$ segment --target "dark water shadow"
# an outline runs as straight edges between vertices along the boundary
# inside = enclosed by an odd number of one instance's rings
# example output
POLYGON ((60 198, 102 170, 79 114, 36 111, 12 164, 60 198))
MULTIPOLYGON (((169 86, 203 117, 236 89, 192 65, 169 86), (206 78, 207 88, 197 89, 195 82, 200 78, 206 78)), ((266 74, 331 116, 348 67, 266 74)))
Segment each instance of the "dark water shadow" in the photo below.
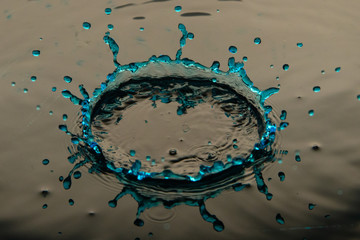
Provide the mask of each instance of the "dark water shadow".
POLYGON ((184 13, 179 16, 186 17, 190 17, 205 16, 211 16, 211 14, 206 12, 187 12, 189 13, 184 13))
POLYGON ((131 3, 127 4, 126 4, 115 7, 114 9, 119 9, 132 6, 135 6, 137 4, 131 3))

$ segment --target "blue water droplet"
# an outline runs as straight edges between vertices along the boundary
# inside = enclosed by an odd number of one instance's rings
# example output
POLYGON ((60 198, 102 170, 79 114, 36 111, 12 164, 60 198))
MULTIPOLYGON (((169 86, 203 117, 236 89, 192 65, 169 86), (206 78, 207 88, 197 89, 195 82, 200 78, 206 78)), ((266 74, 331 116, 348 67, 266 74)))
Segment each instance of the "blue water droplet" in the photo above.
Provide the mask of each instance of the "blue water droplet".
POLYGON ((174 10, 177 12, 180 12, 182 9, 182 7, 180 6, 175 6, 174 10))
POLYGON ((36 108, 36 110, 40 110, 41 109, 40 105, 37 105, 36 108))
POLYGON ((357 100, 359 100, 360 102, 360 94, 358 95, 357 96, 357 100))
POLYGON ((144 28, 142 27, 139 28, 140 31, 144 31, 144 28))
POLYGON ((144 225, 144 221, 142 219, 138 218, 134 221, 134 223, 135 225, 140 227, 144 225))
POLYGON ((146 156, 146 160, 149 161, 151 160, 151 156, 146 156))
POLYGON ((74 204, 74 200, 73 199, 69 199, 68 201, 70 206, 73 206, 74 204))
POLYGON ((340 72, 341 68, 342 67, 336 67, 335 70, 335 72, 340 72))
POLYGON ((52 87, 52 92, 56 92, 57 88, 56 87, 52 87))
POLYGON ((278 175, 280 179, 280 181, 284 181, 285 179, 285 173, 283 172, 279 172, 278 175))
POLYGON ((313 91, 316 92, 320 92, 321 89, 320 86, 315 86, 314 88, 313 86, 313 91))
POLYGON ((31 81, 34 82, 38 79, 37 78, 36 76, 31 76, 31 81))
POLYGON ((302 48, 303 47, 303 43, 299 42, 298 44, 297 42, 297 47, 302 48))
POLYGON ((64 76, 64 81, 68 83, 71 83, 72 82, 72 78, 69 76, 64 76))
POLYGON ((80 171, 75 171, 73 175, 74 179, 79 179, 81 176, 82 175, 80 171))
POLYGON ((289 65, 288 64, 284 64, 283 66, 283 70, 288 71, 289 67, 289 65))
POLYGON ((325 70, 321 70, 321 74, 325 74, 325 70))
POLYGON ((113 30, 114 27, 113 24, 108 24, 108 26, 107 26, 109 30, 113 30))
POLYGON ((117 201, 115 200, 110 200, 108 203, 109 207, 114 208, 117 206, 117 201))
POLYGON ((316 205, 317 204, 309 203, 308 208, 309 210, 313 210, 316 205))
POLYGON ((279 77, 277 75, 276 80, 279 80, 279 77))
POLYGON ((279 130, 283 130, 290 124, 287 122, 281 122, 279 128, 279 130))
POLYGON ((63 117, 63 121, 67 121, 68 117, 67 114, 63 114, 62 119, 63 117))
POLYGON ((301 153, 297 152, 295 154, 295 160, 298 162, 302 161, 301 160, 300 154, 301 153))
POLYGON ((279 212, 276 216, 276 221, 280 224, 284 224, 285 222, 284 218, 282 217, 280 213, 279 212))
POLYGON ((45 209, 49 206, 47 204, 43 204, 42 208, 45 209))
POLYGON ((280 119, 282 120, 286 120, 287 115, 287 111, 286 110, 282 110, 281 112, 280 119))
POLYGON ((187 34, 187 38, 190 40, 194 39, 194 34, 190 32, 190 33, 187 34))
POLYGON ((24 93, 28 93, 28 89, 26 88, 24 88, 23 91, 24 93))
POLYGON ((271 63, 270 68, 274 68, 274 65, 272 64, 271 63))
POLYGON ((33 50, 32 53, 33 56, 38 57, 40 54, 40 50, 33 50))
POLYGON ((136 152, 135 150, 130 150, 130 154, 131 156, 135 156, 136 152))
POLYGON ((112 11, 112 9, 110 8, 106 8, 105 10, 105 14, 108 15, 110 15, 112 11))
POLYGON ((49 115, 53 115, 53 111, 51 109, 49 112, 49 115))
POLYGON ((69 176, 67 177, 63 180, 63 186, 65 190, 67 190, 71 188, 71 177, 69 176))
POLYGON ((62 176, 61 177, 60 175, 59 180, 61 183, 64 179, 64 177, 62 176))
POLYGON ((257 36, 254 40, 255 45, 256 44, 260 44, 261 43, 261 39, 258 37, 257 36))
POLYGON ((16 82, 12 82, 11 85, 11 86, 15 86, 16 84, 16 82))
POLYGON ((244 62, 247 62, 248 61, 248 57, 246 56, 244 56, 243 59, 244 62))
POLYGON ((233 54, 237 53, 237 47, 233 46, 230 46, 228 50, 229 50, 229 52, 233 54))
POLYGON ((309 116, 313 116, 314 114, 314 109, 313 111, 312 109, 308 111, 309 116))
POLYGON ((88 22, 83 22, 83 28, 86 29, 90 29, 91 28, 91 24, 88 22))
POLYGON ((44 165, 48 165, 50 161, 48 159, 44 159, 43 161, 42 159, 42 164, 44 165))

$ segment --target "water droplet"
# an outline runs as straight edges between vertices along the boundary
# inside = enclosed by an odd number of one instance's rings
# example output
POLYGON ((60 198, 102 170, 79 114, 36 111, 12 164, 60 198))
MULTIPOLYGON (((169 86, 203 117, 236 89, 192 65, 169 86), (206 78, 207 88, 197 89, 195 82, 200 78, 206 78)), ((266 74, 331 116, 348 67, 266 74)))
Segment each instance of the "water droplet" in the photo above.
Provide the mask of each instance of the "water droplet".
POLYGON ((31 81, 34 82, 38 79, 37 78, 36 76, 31 76, 31 81))
POLYGON ((142 27, 141 26, 139 30, 141 31, 144 31, 144 28, 142 27))
POLYGON ((283 218, 280 214, 279 212, 276 216, 276 221, 280 224, 284 224, 285 222, 283 218))
POLYGON ((71 83, 72 82, 72 78, 69 76, 64 76, 64 81, 68 83, 71 83))
POLYGON ((214 77, 212 80, 213 83, 216 83, 217 81, 216 77, 215 79, 214 77))
POLYGON ((313 145, 315 146, 312 146, 312 150, 315 151, 319 151, 320 149, 321 148, 317 145, 313 145))
POLYGON ((358 95, 357 96, 357 100, 359 100, 360 102, 360 94, 358 95))
POLYGON ((110 15, 112 11, 112 9, 110 8, 106 8, 105 10, 105 14, 108 15, 110 15))
POLYGON ((83 24, 83 28, 86 29, 90 29, 91 28, 91 24, 88 22, 84 22, 83 24))
POLYGON ((32 53, 33 56, 38 57, 40 54, 40 50, 33 50, 32 53))
POLYGON ((258 37, 257 36, 254 40, 255 45, 256 44, 260 44, 261 43, 261 39, 258 37))
POLYGON ((26 88, 24 88, 23 91, 24 93, 28 93, 28 89, 26 88))
POLYGON ((16 84, 16 82, 12 82, 11 85, 11 86, 15 86, 16 84))
POLYGON ((287 115, 287 111, 286 110, 282 110, 281 112, 280 119, 282 120, 286 120, 287 115))
POLYGON ((64 177, 62 176, 61 177, 60 175, 59 180, 61 183, 64 179, 64 177))
POLYGON ((237 53, 237 47, 233 46, 230 46, 228 50, 229 50, 229 52, 233 54, 237 53))
POLYGON ((297 42, 297 47, 302 48, 303 47, 303 43, 299 42, 298 44, 297 42))
POLYGON ((74 175, 74 179, 79 179, 81 176, 81 172, 79 171, 75 171, 73 177, 74 175))
POLYGON ((108 26, 107 26, 109 30, 113 30, 114 27, 113 24, 108 24, 108 26))
POLYGON ((274 65, 272 64, 271 63, 270 68, 274 68, 274 65))
POLYGON ((244 56, 243 59, 244 62, 247 62, 248 61, 248 57, 244 56))
POLYGON ((279 77, 276 77, 276 80, 279 80, 279 77))
POLYGON ((308 208, 309 210, 313 210, 316 205, 317 204, 309 203, 308 208))
POLYGON ((146 160, 149 161, 151 160, 151 156, 146 156, 146 160))
POLYGON ((74 200, 73 199, 69 199, 68 201, 70 206, 73 206, 74 204, 74 200))
POLYGON ((315 86, 314 88, 313 86, 313 91, 316 92, 320 92, 321 89, 320 86, 315 86))
POLYGON ((182 9, 182 7, 180 6, 175 6, 174 10, 177 12, 180 12, 182 9))
POLYGON ((153 233, 151 232, 149 232, 148 236, 151 237, 153 236, 153 233))
POLYGON ((327 220, 328 219, 330 218, 330 215, 328 214, 324 216, 327 220))
POLYGON ((62 119, 63 117, 63 121, 67 121, 68 117, 67 114, 63 114, 62 119))
POLYGON ((309 116, 313 116, 314 114, 314 109, 313 111, 312 109, 308 111, 309 116))
POLYGON ((56 87, 52 87, 52 92, 56 92, 57 88, 56 87))
POLYGON ((49 112, 50 117, 51 116, 53 115, 53 111, 51 109, 49 112))
POLYGON ((50 161, 48 159, 44 159, 43 161, 42 159, 42 164, 44 165, 48 165, 50 161))
POLYGON ((142 219, 138 218, 134 221, 134 223, 135 225, 140 227, 144 225, 144 221, 142 219))
POLYGON ((42 208, 45 209, 49 206, 47 204, 43 204, 42 208))
POLYGON ((177 154, 177 150, 175 149, 170 149, 169 152, 170 156, 171 154, 172 156, 177 154))
POLYGON ((283 66, 283 70, 288 71, 289 67, 289 65, 288 64, 284 64, 283 66))
POLYGON ((279 172, 278 175, 280 179, 280 181, 284 181, 285 179, 285 173, 283 172, 279 172))
POLYGON ((130 154, 131 156, 135 156, 136 152, 135 150, 130 150, 130 154))
POLYGON ((301 160, 300 154, 297 150, 297 152, 295 152, 295 160, 298 162, 302 161, 301 160))
POLYGON ((325 74, 325 70, 321 70, 321 74, 325 75, 323 74, 325 74))
POLYGON ((341 68, 342 67, 336 67, 335 70, 335 72, 340 72, 341 68))
POLYGON ((37 105, 36 108, 36 110, 40 110, 41 109, 40 105, 37 105))

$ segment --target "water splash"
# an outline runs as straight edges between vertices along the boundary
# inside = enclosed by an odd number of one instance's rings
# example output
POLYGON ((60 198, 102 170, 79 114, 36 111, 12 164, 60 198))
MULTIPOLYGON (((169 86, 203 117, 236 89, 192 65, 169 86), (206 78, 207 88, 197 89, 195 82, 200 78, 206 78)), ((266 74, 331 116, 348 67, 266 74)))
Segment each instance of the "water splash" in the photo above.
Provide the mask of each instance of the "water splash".
MULTIPOLYGON (((79 85, 81 99, 65 89, 62 92, 63 97, 68 98, 73 104, 81 106, 81 133, 71 133, 66 125, 59 125, 60 130, 71 136, 73 150, 67 160, 74 166, 67 176, 59 178, 65 189, 71 189, 72 178, 77 179, 81 177, 81 172, 77 170, 87 164, 89 173, 95 173, 112 175, 124 186, 121 192, 108 203, 110 207, 115 208, 119 199, 126 195, 132 196, 139 204, 134 225, 141 226, 145 223, 139 216, 145 209, 160 205, 171 208, 181 204, 198 207, 204 220, 213 224, 214 231, 224 230, 224 224, 214 215, 208 212, 205 206, 206 199, 215 197, 225 190, 241 191, 250 185, 241 181, 246 177, 254 175, 258 190, 265 195, 267 200, 271 200, 273 195, 269 192, 262 175, 265 164, 275 161, 276 132, 287 127, 288 123, 283 121, 278 128, 270 117, 273 108, 264 103, 272 95, 278 92, 279 88, 270 88, 262 91, 255 87, 245 71, 243 62, 237 62, 233 56, 228 59, 228 72, 221 71, 219 62, 215 60, 209 68, 188 58, 182 58, 182 51, 187 39, 193 39, 195 34, 188 32, 183 24, 177 25, 182 34, 179 48, 174 59, 166 55, 153 56, 147 61, 121 65, 117 60, 119 47, 108 31, 103 38, 113 54, 115 69, 100 86, 94 90, 91 97, 83 85, 79 85), (124 138, 116 144, 107 135, 111 134, 115 128, 106 129, 106 126, 119 126, 127 119, 137 120, 126 116, 133 109, 142 105, 154 112, 160 109, 175 107, 176 116, 171 119, 185 119, 189 116, 189 124, 195 119, 190 117, 196 114, 196 109, 210 109, 217 117, 215 123, 224 122, 221 142, 214 139, 205 139, 198 147, 187 152, 180 147, 163 149, 167 157, 146 152, 142 147, 127 146, 126 128, 120 128, 119 136, 124 138)), ((142 126, 138 124, 137 128, 149 126, 155 122, 148 119, 142 119, 142 126)), ((186 122, 182 126, 183 133, 189 132, 191 128, 186 122)), ((164 148, 163 144, 153 141, 151 146, 164 148)), ((204 117, 198 116, 195 118, 204 121, 204 117)), ((232 47, 229 52, 237 52, 232 47)), ((209 129, 219 129, 211 125, 209 129)), ((286 175, 278 175, 282 179, 286 175)))

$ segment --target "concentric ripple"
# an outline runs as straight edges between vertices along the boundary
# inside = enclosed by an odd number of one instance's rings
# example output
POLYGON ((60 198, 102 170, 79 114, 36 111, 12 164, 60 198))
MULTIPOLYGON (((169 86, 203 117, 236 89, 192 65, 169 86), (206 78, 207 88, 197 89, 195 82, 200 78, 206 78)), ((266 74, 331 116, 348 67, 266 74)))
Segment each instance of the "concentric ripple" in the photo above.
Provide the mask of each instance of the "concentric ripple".
MULTIPOLYGON (((179 24, 179 28, 183 35, 180 40, 180 47, 174 60, 164 55, 151 57, 148 61, 121 65, 117 62, 118 44, 106 33, 104 40, 109 46, 114 56, 113 60, 116 68, 98 88, 94 90, 92 98, 81 84, 79 87, 83 99, 78 98, 67 90, 62 91, 63 96, 70 99, 74 104, 81 105, 81 134, 72 134, 65 125, 59 125, 60 129, 70 135, 77 151, 68 160, 75 165, 63 182, 64 188, 68 190, 71 186, 71 178, 79 167, 88 164, 90 173, 114 175, 124 187, 122 191, 109 203, 109 207, 116 207, 118 199, 129 193, 139 204, 137 217, 134 223, 139 226, 143 225, 140 215, 145 209, 160 205, 170 208, 180 204, 199 207, 200 213, 205 220, 212 223, 216 231, 222 231, 224 227, 220 220, 205 209, 205 201, 217 195, 222 191, 228 189, 239 191, 248 185, 242 179, 253 174, 259 191, 265 194, 269 201, 272 196, 263 180, 261 172, 265 163, 274 161, 277 126, 269 117, 272 107, 264 105, 266 99, 280 89, 274 88, 261 91, 255 87, 247 75, 242 62, 236 62, 233 57, 228 60, 229 71, 225 72, 219 70, 219 62, 215 61, 211 67, 206 67, 189 59, 181 59, 182 51, 187 39, 192 39, 194 34, 188 33, 184 25, 179 24)), ((279 129, 286 127, 289 123, 281 122, 279 129)))

